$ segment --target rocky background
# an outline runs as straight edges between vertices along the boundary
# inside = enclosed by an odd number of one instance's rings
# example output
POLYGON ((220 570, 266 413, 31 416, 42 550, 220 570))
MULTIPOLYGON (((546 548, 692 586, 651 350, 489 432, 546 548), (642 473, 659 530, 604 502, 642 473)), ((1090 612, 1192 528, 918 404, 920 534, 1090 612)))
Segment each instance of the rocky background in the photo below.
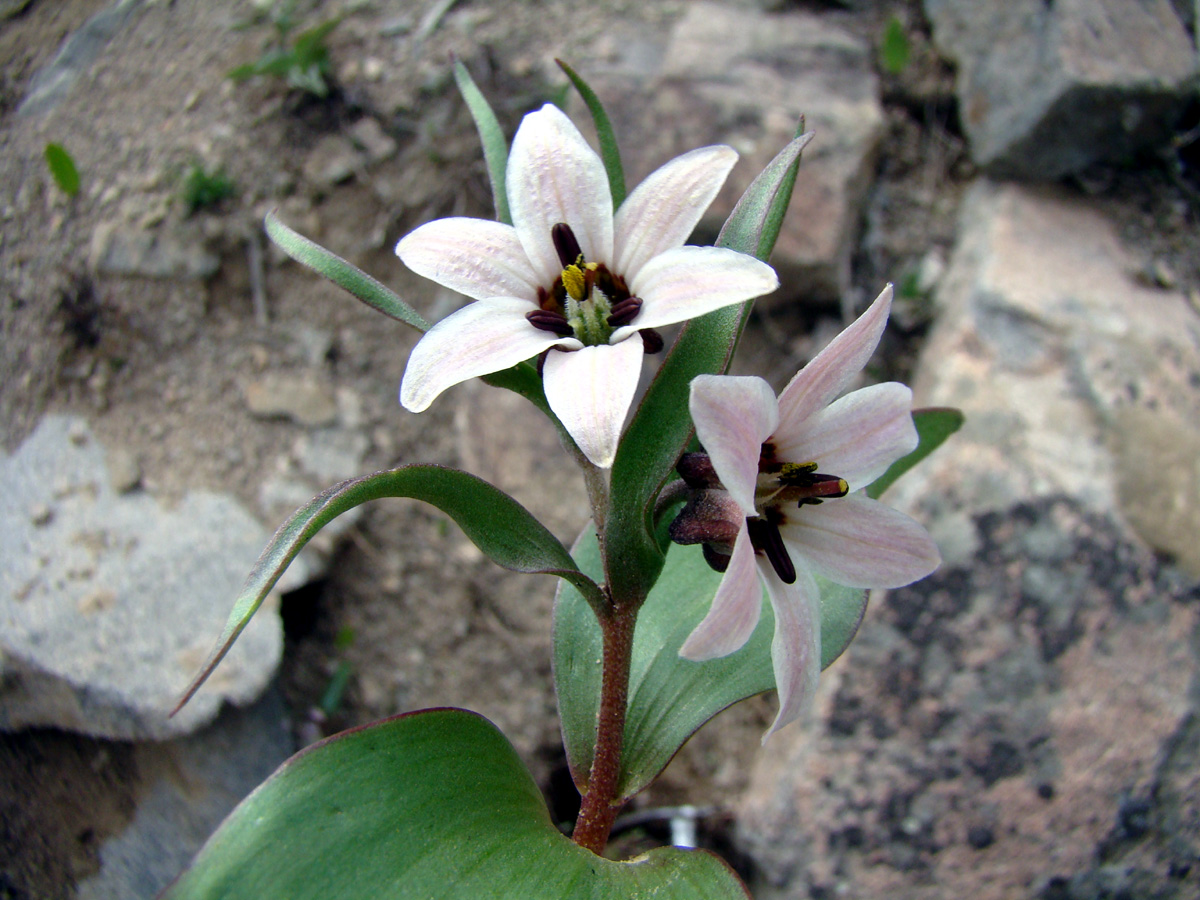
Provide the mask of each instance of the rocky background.
POLYGON ((144 898, 166 885, 231 807, 299 745, 329 732, 403 710, 452 703, 484 712, 512 738, 565 821, 573 800, 559 745, 549 667, 550 582, 497 571, 437 511, 398 501, 340 521, 301 560, 207 687, 173 720, 164 714, 211 646, 244 574, 281 518, 330 482, 385 466, 426 460, 462 466, 508 489, 568 541, 587 517, 583 491, 548 426, 517 397, 472 383, 451 391, 420 417, 399 410, 395 392, 414 337, 283 258, 260 232, 267 210, 376 275, 436 320, 460 302, 409 275, 390 252, 400 235, 434 216, 491 214, 479 143, 451 79, 451 55, 466 63, 508 127, 562 89, 556 55, 590 79, 614 115, 632 184, 674 154, 704 143, 730 142, 744 157, 698 237, 710 237, 740 191, 789 136, 800 113, 815 131, 774 261, 785 287, 759 304, 737 365, 782 383, 890 280, 897 284, 896 312, 871 376, 912 381, 920 403, 964 408, 964 431, 890 495, 936 534, 946 565, 922 584, 876 596, 852 649, 825 674, 814 718, 758 747, 772 699, 746 701, 701 731, 635 806, 644 824, 621 837, 626 850, 665 836, 669 805, 702 807, 701 840, 734 860, 760 898, 1196 898, 1200 889, 1200 228, 1200 127, 1196 4, 1188 0, 705 2, 369 0, 296 4, 302 28, 344 15, 329 37, 331 95, 318 100, 269 77, 234 83, 226 75, 271 46, 270 3, 229 0, 8 0, 0 5, 0 897, 144 898), (52 181, 42 154, 53 141, 73 156, 82 188, 70 197, 52 181))

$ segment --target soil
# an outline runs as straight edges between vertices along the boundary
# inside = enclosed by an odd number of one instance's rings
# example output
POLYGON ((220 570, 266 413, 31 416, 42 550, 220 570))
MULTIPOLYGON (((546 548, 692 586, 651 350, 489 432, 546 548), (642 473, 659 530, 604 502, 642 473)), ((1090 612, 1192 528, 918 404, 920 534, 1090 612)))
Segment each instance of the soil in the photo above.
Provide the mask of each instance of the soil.
MULTIPOLYGON (((557 0, 529 3, 300 3, 305 25, 346 13, 329 39, 333 92, 317 101, 266 77, 234 84, 226 73, 261 54, 273 29, 249 18, 256 5, 230 0, 148 0, 56 107, 37 116, 17 112, 35 74, 51 61, 63 40, 113 0, 36 0, 0 26, 0 436, 11 451, 50 409, 82 412, 106 445, 126 448, 139 460, 143 488, 170 499, 196 487, 232 491, 258 510, 263 469, 285 454, 305 429, 293 421, 259 419, 248 410, 243 388, 269 373, 316 374, 355 401, 357 426, 371 440, 362 471, 422 460, 464 466, 512 491, 567 542, 587 518, 582 488, 555 462, 556 438, 526 409, 477 384, 418 417, 399 410, 395 392, 416 334, 362 306, 264 244, 259 225, 268 211, 377 277, 434 319, 448 310, 430 285, 408 273, 391 251, 397 239, 421 221, 449 214, 491 216, 490 195, 474 126, 452 83, 450 59, 465 61, 511 135, 522 113, 557 93, 562 83, 550 61, 561 55, 585 75, 620 34, 669 27, 683 3, 557 0), (107 227, 149 229, 216 253, 220 267, 208 278, 124 276, 96 269, 97 236, 107 227), (395 154, 335 185, 315 179, 308 163, 321 139, 344 131, 368 116, 397 144, 395 154), (182 197, 184 174, 195 164, 227 174, 237 193, 189 215, 182 197), (51 140, 67 147, 80 171, 81 191, 69 198, 49 178, 42 151, 51 140), (254 243, 265 247, 265 322, 251 299, 254 243), (506 446, 488 424, 512 421, 521 433, 506 446)), ((411 708, 448 704, 482 710, 508 734, 567 820, 572 799, 558 737, 548 651, 552 582, 498 571, 440 513, 414 503, 377 504, 346 534, 324 579, 284 599, 287 642, 282 681, 304 739, 411 708), (351 673, 346 691, 328 716, 311 716, 343 662, 351 673)), ((932 250, 950 252, 957 196, 973 173, 956 123, 951 72, 933 53, 916 1, 899 5, 912 29, 914 64, 900 76, 883 77, 890 134, 865 219, 855 278, 865 286, 898 279, 932 250)), ((0 746, 5 846, 21 846, 31 862, 0 883, 0 896, 71 896, 70 884, 95 864, 94 842, 129 818, 137 790, 128 747, 46 731, 6 737, 0 746), (86 792, 23 794, 37 767, 86 792)), ((1197 197, 1185 158, 1176 154, 1147 169, 1090 173, 1081 186, 1108 199, 1150 262, 1149 276, 1200 286, 1200 251, 1188 237, 1197 197)), ((774 703, 759 697, 728 711, 701 732, 638 803, 642 808, 686 802, 727 809, 741 791, 774 703)), ((810 310, 754 318, 741 361, 781 378, 808 358, 817 324, 810 310)), ((932 313, 919 294, 901 318, 886 375, 905 374, 932 313)), ((804 3, 874 42, 884 16, 870 4, 804 3)))

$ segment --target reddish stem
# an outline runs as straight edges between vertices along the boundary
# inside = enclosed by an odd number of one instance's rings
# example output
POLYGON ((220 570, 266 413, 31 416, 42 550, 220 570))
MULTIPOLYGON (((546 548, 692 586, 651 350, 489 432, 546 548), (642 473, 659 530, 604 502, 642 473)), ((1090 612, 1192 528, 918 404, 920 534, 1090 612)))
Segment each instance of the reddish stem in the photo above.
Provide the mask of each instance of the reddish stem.
POLYGON ((634 629, 637 613, 637 605, 615 605, 609 614, 600 617, 602 636, 602 680, 595 749, 592 767, 573 834, 574 843, 601 855, 606 844, 614 822, 623 802, 617 799, 624 728, 625 724, 634 629))

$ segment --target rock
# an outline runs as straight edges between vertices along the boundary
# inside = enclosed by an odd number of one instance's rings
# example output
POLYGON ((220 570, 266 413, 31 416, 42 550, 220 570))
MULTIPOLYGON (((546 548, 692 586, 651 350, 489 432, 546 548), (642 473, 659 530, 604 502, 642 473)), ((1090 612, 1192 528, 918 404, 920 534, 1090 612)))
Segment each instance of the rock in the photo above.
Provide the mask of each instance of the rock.
POLYGON ((749 183, 792 138, 801 114, 817 136, 805 151, 790 209, 772 259, 791 298, 836 302, 849 285, 849 262, 884 123, 871 47, 821 16, 799 10, 776 15, 712 2, 688 3, 663 49, 634 57, 638 70, 595 79, 621 133, 646 136, 641 142, 623 144, 630 185, 683 150, 714 143, 728 143, 742 156, 702 226, 711 239, 749 183))
MULTIPOLYGON (((109 479, 104 450, 79 419, 48 415, 13 455, 0 459, 0 545, 5 564, 0 570, 0 668, 0 729, 51 726, 109 738, 158 739, 189 733, 212 719, 225 701, 244 705, 259 695, 275 670, 281 651, 280 625, 271 600, 254 619, 204 689, 175 718, 166 718, 181 692, 205 660, 223 626, 245 576, 269 538, 269 532, 231 497, 193 490, 170 509, 145 492, 118 494, 109 479)), ((293 583, 303 580, 302 564, 291 576, 293 583)))
POLYGON ((1200 401, 1193 386, 1200 377, 1200 319, 1182 292, 1147 287, 1138 280, 1135 259, 1119 241, 1114 225, 1097 207, 1061 192, 981 183, 970 190, 962 207, 959 246, 938 292, 939 317, 922 353, 929 362, 918 374, 914 387, 921 404, 958 406, 967 413, 967 423, 954 442, 961 451, 933 457, 917 476, 896 484, 897 500, 915 505, 934 521, 949 509, 980 511, 1006 508, 1017 498, 1066 494, 1105 514, 1123 508, 1132 524, 1153 547, 1176 554, 1197 575, 1195 552, 1186 537, 1169 538, 1165 528, 1193 528, 1200 520, 1195 471, 1184 448, 1196 446, 1200 401))
MULTIPOLYGON (((17 111, 21 115, 40 115, 51 109, 70 92, 79 77, 87 73, 103 52, 108 43, 129 21, 142 4, 142 0, 118 0, 112 6, 95 14, 65 40, 54 59, 34 75, 17 111)), ((18 8, 28 4, 16 3, 18 8)))
POLYGON ((100 871, 77 884, 76 900, 105 900, 119 897, 128 900, 151 900, 177 876, 230 811, 266 778, 291 754, 294 749, 286 709, 278 689, 272 688, 248 710, 227 709, 212 725, 193 736, 164 744, 141 744, 136 747, 137 764, 143 783, 129 827, 99 845, 100 871))
POLYGON ((174 279, 179 278, 205 280, 216 274, 220 266, 219 257, 205 249, 201 239, 189 230, 172 231, 165 229, 154 231, 113 222, 97 225, 92 237, 90 262, 93 269, 102 273, 161 279, 174 279))
POLYGON ((845 657, 824 674, 813 719, 772 739, 760 755, 738 814, 737 840, 760 872, 752 891, 758 900, 850 896, 929 900, 1119 896, 1054 891, 1121 873, 1142 888, 1126 896, 1188 899, 1200 886, 1197 788, 1197 699, 1190 688, 1200 674, 1200 625, 1194 591, 1109 519, 1086 512, 1072 500, 1048 498, 973 517, 979 550, 962 565, 946 566, 922 583, 875 597, 860 632, 845 657))
POLYGON ((331 425, 336 421, 338 411, 335 393, 325 382, 304 374, 298 375, 282 372, 270 372, 243 385, 243 392, 248 409, 255 415, 265 418, 284 418, 301 425, 320 427, 331 425))
POLYGON ((894 487, 885 499, 927 521, 945 556, 942 569, 919 584, 875 596, 847 656, 823 675, 813 719, 772 739, 757 761, 738 816, 737 841, 760 867, 760 900, 846 895, 934 900, 970 895, 975 898, 1137 896, 1192 898, 1200 887, 1196 734, 1200 711, 1200 609, 1193 579, 1155 554, 1174 551, 1185 567, 1197 508, 1197 368, 1200 322, 1182 294, 1141 285, 1132 257, 1099 207, 1061 192, 982 182, 967 192, 956 249, 937 290, 938 316, 920 357, 915 386, 917 405, 959 405, 968 416, 962 432, 894 487))
POLYGON ((348 130, 349 136, 354 145, 361 151, 367 163, 373 165, 388 159, 397 152, 397 142, 384 132, 378 120, 369 116, 356 121, 348 130))
POLYGON ((935 42, 957 65, 960 114, 976 162, 998 175, 1052 180, 1081 170, 1095 162, 1121 162, 1144 148, 1163 144, 1192 95, 1190 82, 1197 70, 1196 49, 1169 0, 1059 0, 1053 3, 1031 0, 992 4, 960 0, 925 0, 924 8, 933 26, 935 42))
POLYGON ((303 164, 303 172, 306 179, 319 189, 329 189, 351 178, 361 164, 360 156, 354 145, 348 137, 338 134, 330 134, 320 138, 309 153, 303 164))

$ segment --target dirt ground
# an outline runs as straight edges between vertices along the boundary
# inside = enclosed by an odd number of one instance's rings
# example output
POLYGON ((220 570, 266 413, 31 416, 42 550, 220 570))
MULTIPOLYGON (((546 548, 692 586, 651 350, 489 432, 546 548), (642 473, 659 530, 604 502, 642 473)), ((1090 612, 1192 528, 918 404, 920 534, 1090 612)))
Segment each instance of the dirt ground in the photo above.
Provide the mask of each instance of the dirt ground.
MULTIPOLYGON (((416 334, 384 319, 264 246, 259 224, 267 210, 367 270, 426 312, 439 310, 433 288, 406 271, 391 251, 397 239, 420 222, 447 214, 490 216, 490 197, 474 127, 452 83, 450 58, 465 61, 511 133, 522 114, 562 87, 547 62, 563 55, 583 74, 604 64, 603 48, 638 29, 665 29, 684 4, 570 0, 455 4, 433 19, 434 2, 301 3, 305 24, 347 12, 329 41, 334 70, 333 96, 317 102, 266 78, 235 85, 225 74, 259 55, 272 29, 248 21, 254 5, 234 0, 148 1, 55 108, 34 118, 16 112, 34 74, 53 58, 62 40, 112 0, 36 0, 0 27, 0 440, 11 451, 50 409, 84 413, 106 445, 125 447, 139 459, 144 488, 168 499, 195 487, 232 491, 259 510, 261 467, 285 453, 304 429, 292 421, 264 421, 249 412, 242 388, 270 373, 317 374, 355 400, 358 428, 370 438, 363 472, 401 463, 434 461, 466 467, 510 490, 568 542, 587 516, 582 490, 567 470, 540 464, 558 450, 548 425, 534 423, 500 447, 493 430, 528 413, 479 385, 417 417, 398 409, 395 392, 416 334), (220 261, 212 277, 155 279, 96 271, 96 235, 107 227, 156 229, 185 247, 207 247, 220 261), (334 186, 317 180, 306 163, 322 137, 339 133, 366 117, 377 119, 397 152, 334 186), (181 198, 183 176, 194 163, 226 172, 235 195, 188 216, 181 198), (68 147, 81 174, 81 192, 69 199, 49 179, 41 153, 49 140, 68 147), (252 245, 264 247, 266 321, 252 304, 252 245)), ((376 506, 348 532, 324 579, 285 599, 284 689, 304 738, 424 705, 466 705, 488 713, 516 744, 565 819, 572 803, 559 744, 548 653, 552 582, 497 571, 434 509, 396 502, 376 506), (308 720, 343 661, 351 675, 334 715, 319 726, 308 720)), ((865 286, 897 279, 931 250, 950 251, 959 189, 974 175, 956 123, 950 70, 934 58, 917 3, 902 3, 913 33, 915 64, 901 76, 883 77, 889 132, 865 218, 854 278, 865 286)), ((62 845, 41 847, 50 877, 30 896, 70 896, 69 884, 95 866, 94 843, 126 822, 138 788, 131 748, 47 733, 5 739, 0 765, 8 773, 59 771, 93 785, 96 798, 27 796, 4 778, 5 806, 35 817, 6 825, 5 841, 35 834, 74 836, 62 845)), ((1130 237, 1161 263, 1146 276, 1200 287, 1200 251, 1189 228, 1197 209, 1194 159, 1168 155, 1156 167, 1089 173, 1076 187, 1109 199, 1130 237)), ((729 711, 699 734, 639 803, 643 808, 685 802, 727 808, 741 789, 773 703, 760 697, 729 711)), ((741 363, 779 374, 805 361, 816 313, 809 308, 755 317, 741 363)), ((900 316, 889 375, 905 374, 928 324, 929 309, 916 300, 900 316)), ((803 3, 874 41, 884 12, 870 4, 803 3)), ((24 896, 15 885, 0 884, 0 896, 24 896)))

